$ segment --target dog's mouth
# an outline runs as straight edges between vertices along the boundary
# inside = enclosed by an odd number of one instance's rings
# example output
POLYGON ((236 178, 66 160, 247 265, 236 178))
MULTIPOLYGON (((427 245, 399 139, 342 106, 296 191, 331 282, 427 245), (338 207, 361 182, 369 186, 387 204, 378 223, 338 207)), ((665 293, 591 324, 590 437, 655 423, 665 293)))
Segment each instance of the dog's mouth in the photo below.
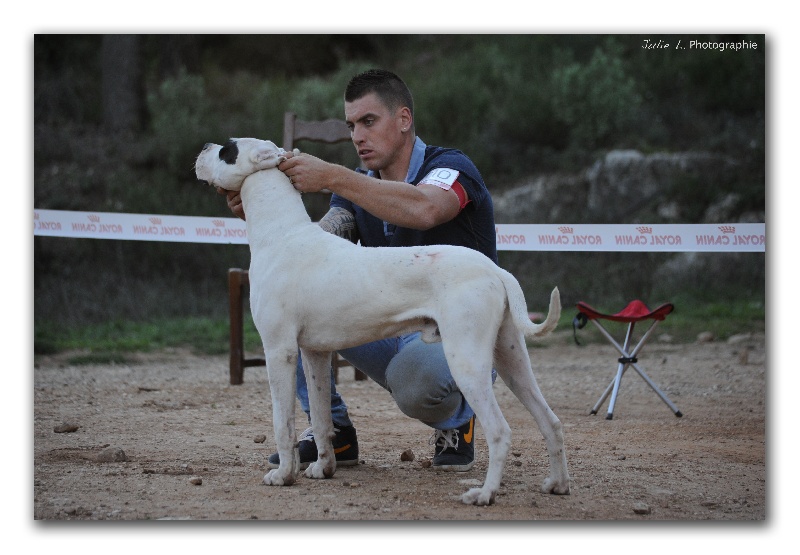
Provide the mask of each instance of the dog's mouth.
POLYGON ((231 189, 227 189, 206 180, 198 178, 197 180, 199 184, 206 186, 210 186, 214 188, 218 193, 222 194, 226 194, 233 191, 231 189))

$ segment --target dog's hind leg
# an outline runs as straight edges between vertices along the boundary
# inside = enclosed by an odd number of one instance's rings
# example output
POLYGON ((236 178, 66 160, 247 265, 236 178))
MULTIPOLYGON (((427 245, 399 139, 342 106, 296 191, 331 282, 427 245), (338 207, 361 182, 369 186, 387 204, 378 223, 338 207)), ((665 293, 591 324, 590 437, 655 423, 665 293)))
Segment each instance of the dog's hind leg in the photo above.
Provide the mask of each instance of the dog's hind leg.
POLYGON ((332 443, 334 433, 331 415, 330 392, 331 352, 324 352, 308 351, 303 349, 301 353, 308 386, 311 422, 318 453, 318 459, 309 465, 305 472, 306 476, 310 478, 329 478, 333 476, 336 468, 335 456, 332 443))
POLYGON ((567 467, 562 424, 550 408, 539 388, 532 370, 530 360, 522 333, 513 325, 511 315, 507 312, 500 329, 495 350, 495 363, 497 372, 509 388, 532 415, 536 422, 545 440, 549 458, 550 472, 540 488, 543 493, 570 494, 570 481, 567 467))
POLYGON ((479 488, 471 488, 460 497, 464 504, 483 505, 489 505, 494 503, 496 494, 500 487, 505 464, 511 444, 511 430, 500 409, 492 390, 491 375, 491 363, 488 359, 468 371, 477 375, 476 379, 461 380, 459 388, 467 401, 473 409, 481 425, 488 448, 489 454, 489 463, 483 486, 479 488))
POLYGON ((474 332, 471 337, 467 334, 456 335, 448 342, 448 336, 443 336, 445 352, 450 370, 462 394, 473 410, 483 429, 489 452, 489 464, 483 487, 470 489, 460 497, 464 504, 489 505, 493 503, 501 482, 503 470, 511 443, 511 430, 503 416, 492 390, 491 367, 492 369, 491 342, 486 338, 476 338, 474 332))
POLYGON ((292 485, 296 480, 300 466, 295 425, 296 382, 297 348, 276 352, 265 349, 267 369, 273 407, 273 427, 280 460, 279 468, 268 471, 263 480, 266 485, 292 485))

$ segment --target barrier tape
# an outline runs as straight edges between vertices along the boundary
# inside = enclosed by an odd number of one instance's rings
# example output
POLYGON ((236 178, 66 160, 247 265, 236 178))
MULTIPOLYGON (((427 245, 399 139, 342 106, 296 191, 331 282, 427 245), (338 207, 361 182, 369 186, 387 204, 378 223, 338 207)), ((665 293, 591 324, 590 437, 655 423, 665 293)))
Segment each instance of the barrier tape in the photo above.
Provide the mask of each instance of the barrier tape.
MULTIPOLYGON (((496 225, 497 250, 528 251, 723 252, 766 252, 766 231, 764 222, 721 224, 501 224, 496 225)), ((247 244, 246 223, 238 218, 218 218, 191 216, 157 215, 49 210, 34 210, 34 236, 229 244, 247 244)))

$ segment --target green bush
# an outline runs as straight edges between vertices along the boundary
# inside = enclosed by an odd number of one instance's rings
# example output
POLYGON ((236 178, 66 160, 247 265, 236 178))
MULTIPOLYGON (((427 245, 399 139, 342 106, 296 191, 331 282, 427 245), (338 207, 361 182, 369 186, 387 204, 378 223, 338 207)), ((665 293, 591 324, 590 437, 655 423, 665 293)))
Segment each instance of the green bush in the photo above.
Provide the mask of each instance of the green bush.
POLYGON ((556 116, 571 130, 571 137, 577 146, 591 150, 608 145, 610 139, 620 132, 632 127, 641 102, 636 81, 625 73, 622 60, 616 52, 612 42, 605 47, 597 47, 588 63, 575 62, 556 69, 552 74, 553 86, 552 107, 556 116))
POLYGON ((148 95, 147 100, 151 121, 153 147, 167 170, 176 175, 181 175, 187 170, 187 160, 193 160, 199 151, 198 142, 204 131, 211 113, 210 104, 205 93, 204 80, 201 76, 189 74, 182 70, 177 77, 165 79, 158 87, 156 91, 148 95))

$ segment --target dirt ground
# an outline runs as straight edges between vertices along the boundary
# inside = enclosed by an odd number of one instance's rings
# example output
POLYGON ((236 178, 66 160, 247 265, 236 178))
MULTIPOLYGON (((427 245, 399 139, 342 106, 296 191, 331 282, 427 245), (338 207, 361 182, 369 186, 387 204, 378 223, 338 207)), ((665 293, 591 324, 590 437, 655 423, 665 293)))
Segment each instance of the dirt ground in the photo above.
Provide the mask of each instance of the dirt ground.
POLYGON ((735 340, 676 344, 652 339, 644 350, 639 364, 684 413, 678 419, 632 369, 625 375, 613 420, 588 413, 616 372, 616 353, 608 344, 574 345, 571 330, 558 332, 530 351, 541 390, 564 425, 572 490, 569 496, 545 495, 537 491, 548 470, 543 440, 532 419, 499 379, 493 388, 513 432, 512 453, 506 465, 503 484, 494 505, 487 507, 463 506, 458 496, 484 479, 488 453, 479 423, 476 432, 476 465, 467 473, 440 472, 426 466, 432 454, 429 428, 402 415, 384 390, 371 381, 355 381, 351 368, 342 369, 339 385, 359 434, 361 465, 339 469, 331 480, 301 479, 293 487, 270 487, 262 484, 266 457, 274 451, 269 390, 265 368, 246 368, 244 385, 228 384, 227 357, 200 357, 182 352, 162 352, 141 356, 131 364, 70 366, 64 356, 34 359, 34 520, 246 520, 341 521, 345 520, 656 521, 764 521, 767 517, 767 478, 765 432, 766 371, 764 335, 740 337, 735 340), (411 449, 415 460, 401 462, 401 452, 411 449))

